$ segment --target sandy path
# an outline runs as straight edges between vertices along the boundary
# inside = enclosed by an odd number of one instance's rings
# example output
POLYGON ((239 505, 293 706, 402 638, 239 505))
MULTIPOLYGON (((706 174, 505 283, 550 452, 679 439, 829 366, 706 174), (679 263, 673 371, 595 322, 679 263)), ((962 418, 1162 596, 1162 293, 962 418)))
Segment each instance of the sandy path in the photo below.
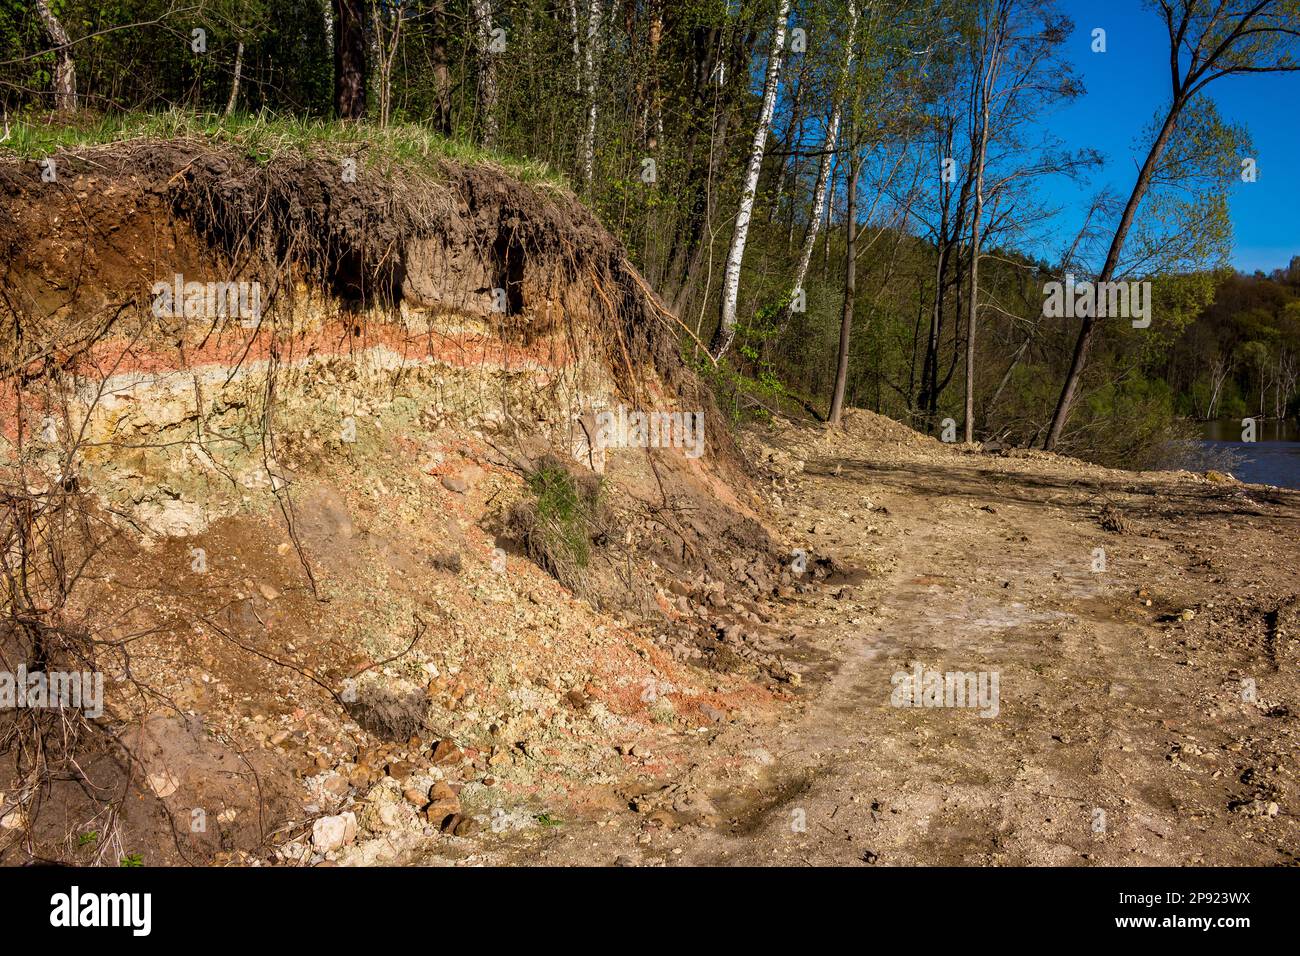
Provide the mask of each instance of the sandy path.
POLYGON ((1282 506, 1272 522, 1240 519, 1267 507, 1261 494, 1220 494, 1168 483, 1078 478, 1058 461, 1008 476, 997 459, 971 455, 891 465, 839 454, 810 461, 798 499, 822 539, 853 567, 888 558, 893 569, 866 587, 873 612, 859 624, 812 604, 795 615, 839 666, 797 721, 777 732, 782 757, 769 771, 782 796, 739 832, 712 831, 678 857, 688 863, 1080 864, 1278 863, 1292 861, 1296 850, 1294 717, 1285 712, 1297 686, 1293 638, 1279 663, 1253 641, 1252 625, 1203 627, 1227 598, 1249 587, 1265 590, 1246 605, 1262 618, 1295 587, 1295 494, 1271 494, 1282 506), (1000 704, 996 716, 982 717, 973 709, 891 707, 891 676, 919 662, 929 670, 997 672, 1000 704), (1241 583, 1187 578, 1225 548, 1215 536, 1230 538, 1239 558, 1250 552, 1273 560, 1243 574, 1241 583), (1094 518, 1099 493, 1134 515, 1131 534, 1106 534, 1094 518), (1158 513, 1170 506, 1203 511, 1187 524, 1158 513), (1256 680, 1257 701, 1243 700, 1242 679, 1256 680), (1105 548, 1106 572, 1094 573, 1095 548, 1105 548), (1198 610, 1203 625, 1176 617, 1185 607, 1198 610), (1177 524, 1187 539, 1163 534, 1177 524), (868 519, 879 533, 862 533, 868 519))
POLYGON ((719 812, 715 826, 649 826, 630 814, 574 822, 532 846, 531 859, 554 863, 904 865, 1286 864, 1298 854, 1296 746, 1297 633, 1276 623, 1294 612, 1299 494, 1167 476, 1135 476, 1053 459, 1014 461, 942 448, 892 456, 884 447, 840 443, 831 449, 803 448, 808 463, 784 495, 790 538, 869 574, 845 590, 837 583, 791 602, 788 625, 808 670, 802 700, 781 724, 761 728, 734 722, 705 746, 682 780, 709 793, 719 812), (920 662, 925 669, 998 674, 998 714, 982 718, 976 708, 892 706, 893 676, 920 662), (1103 531, 1096 515, 1109 501, 1129 525, 1122 534, 1103 531), (1095 548, 1105 548, 1106 572, 1094 573, 1095 548), (1255 681, 1255 700, 1242 691, 1246 680, 1255 681))

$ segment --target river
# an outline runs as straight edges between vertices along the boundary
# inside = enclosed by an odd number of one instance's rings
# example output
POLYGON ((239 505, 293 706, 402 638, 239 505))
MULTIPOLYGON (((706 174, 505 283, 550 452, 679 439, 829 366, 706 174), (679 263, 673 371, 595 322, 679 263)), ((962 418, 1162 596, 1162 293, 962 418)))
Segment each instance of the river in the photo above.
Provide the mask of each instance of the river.
POLYGON ((1244 482, 1266 484, 1290 488, 1300 488, 1300 428, 1292 421, 1272 421, 1256 423, 1256 442, 1241 442, 1242 426, 1241 421, 1214 421, 1203 424, 1202 442, 1206 447, 1227 449, 1242 460, 1233 470, 1234 476, 1244 482))

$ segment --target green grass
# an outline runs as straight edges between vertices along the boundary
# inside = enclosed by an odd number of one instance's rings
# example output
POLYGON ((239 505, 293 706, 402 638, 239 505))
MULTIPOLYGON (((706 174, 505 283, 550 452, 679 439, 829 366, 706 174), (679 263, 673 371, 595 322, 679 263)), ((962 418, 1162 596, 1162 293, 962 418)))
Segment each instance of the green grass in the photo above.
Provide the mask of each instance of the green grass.
POLYGON ((543 162, 502 156, 464 141, 447 138, 419 124, 394 124, 384 128, 367 124, 273 116, 267 113, 222 116, 173 110, 167 112, 85 115, 63 122, 46 115, 24 115, 10 120, 9 138, 0 145, 0 155, 9 154, 32 161, 61 150, 146 140, 199 139, 240 149, 252 159, 263 164, 283 155, 325 152, 337 156, 362 156, 366 164, 394 164, 415 169, 428 169, 441 158, 467 165, 497 165, 522 182, 563 190, 569 189, 563 177, 543 162))
POLYGON ((542 526, 550 531, 550 535, 578 567, 586 567, 590 558, 590 544, 589 531, 593 523, 594 501, 584 500, 572 475, 562 468, 544 464, 527 477, 527 484, 536 496, 537 517, 542 526))

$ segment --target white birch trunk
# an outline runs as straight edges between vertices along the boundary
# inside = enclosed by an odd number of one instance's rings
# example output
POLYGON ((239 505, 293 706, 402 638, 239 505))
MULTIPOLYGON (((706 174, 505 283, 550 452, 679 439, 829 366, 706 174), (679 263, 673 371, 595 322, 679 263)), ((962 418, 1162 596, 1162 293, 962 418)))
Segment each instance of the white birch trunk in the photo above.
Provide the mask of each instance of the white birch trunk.
POLYGON ((597 115, 597 70, 596 51, 598 47, 602 16, 601 0, 590 0, 589 13, 583 68, 585 91, 587 104, 586 121, 582 144, 582 184, 584 191, 590 188, 594 170, 594 152, 597 115))
POLYGON ((74 112, 77 107, 77 99, 75 73, 75 65, 69 48, 70 38, 63 26, 51 10, 48 0, 34 0, 37 10, 51 44, 55 47, 56 63, 53 81, 55 107, 58 112, 74 112))
POLYGON ((232 85, 224 115, 228 117, 234 112, 236 106, 240 88, 241 80, 244 45, 241 40, 238 44, 234 64, 232 85))
POLYGON ((482 145, 490 150, 496 146, 498 127, 496 114, 497 94, 495 54, 490 49, 492 29, 492 6, 490 0, 473 0, 472 9, 476 24, 476 45, 479 58, 479 107, 482 124, 482 145))
POLYGON ((770 132, 777 94, 790 0, 780 0, 774 28, 764 86, 762 109, 751 150, 732 241, 724 272, 722 311, 716 350, 718 358, 726 352, 734 339, 741 265, 751 219, 767 138, 770 132))

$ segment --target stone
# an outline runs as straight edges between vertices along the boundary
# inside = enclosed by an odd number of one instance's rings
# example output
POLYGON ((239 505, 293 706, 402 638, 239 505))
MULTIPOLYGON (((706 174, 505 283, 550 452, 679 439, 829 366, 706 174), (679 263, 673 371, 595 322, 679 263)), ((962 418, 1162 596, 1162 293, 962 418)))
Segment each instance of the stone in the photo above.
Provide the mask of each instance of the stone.
POLYGON ((160 503, 148 502, 137 507, 137 515, 139 522, 147 528, 152 534, 163 537, 181 537, 197 535, 207 528, 208 522, 208 515, 200 504, 173 499, 169 499, 160 503))
POLYGON ((349 811, 339 815, 318 818, 313 825, 312 843, 317 852, 325 853, 340 849, 354 841, 357 833, 357 821, 354 813, 349 811))
POLYGON ((445 832, 449 832, 458 837, 470 836, 476 828, 476 821, 471 817, 461 814, 455 814, 444 821, 443 828, 445 832))
POLYGON ((469 487, 468 483, 461 477, 448 475, 441 478, 441 483, 444 488, 454 493, 463 494, 467 492, 469 487))
POLYGON ((461 812, 461 805, 458 795, 447 783, 440 781, 431 786, 428 793, 429 804, 424 810, 427 821, 432 825, 441 827, 448 818, 461 812))
POLYGON ((577 709, 585 709, 587 705, 587 696, 581 689, 575 689, 570 691, 566 695, 566 699, 569 705, 577 709))
POLYGON ((349 784, 356 789, 361 790, 365 790, 378 779, 379 774, 375 769, 365 765, 358 765, 349 773, 348 780, 349 784))
POLYGON ((175 793, 179 785, 176 779, 170 772, 165 771, 157 774, 150 774, 147 779, 148 785, 158 797, 165 798, 175 793))
POLYGON ((431 760, 434 765, 439 766, 459 763, 463 758, 463 752, 451 741, 443 738, 433 749, 431 760))

